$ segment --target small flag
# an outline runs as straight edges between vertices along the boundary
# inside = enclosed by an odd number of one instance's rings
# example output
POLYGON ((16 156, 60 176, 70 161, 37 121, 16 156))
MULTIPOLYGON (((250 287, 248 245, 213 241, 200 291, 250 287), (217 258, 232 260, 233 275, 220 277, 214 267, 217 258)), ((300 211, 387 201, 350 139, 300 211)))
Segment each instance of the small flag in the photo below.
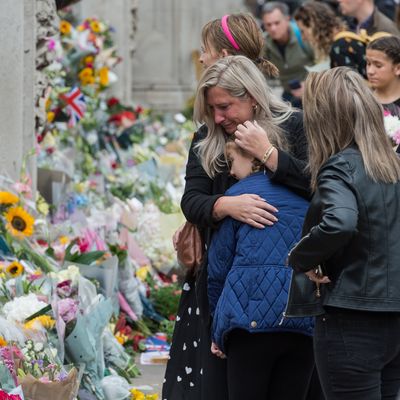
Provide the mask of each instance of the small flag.
POLYGON ((86 105, 84 95, 78 87, 74 87, 68 94, 60 94, 61 99, 65 101, 67 110, 67 112, 70 117, 68 124, 71 127, 75 126, 84 115, 86 109, 86 105))

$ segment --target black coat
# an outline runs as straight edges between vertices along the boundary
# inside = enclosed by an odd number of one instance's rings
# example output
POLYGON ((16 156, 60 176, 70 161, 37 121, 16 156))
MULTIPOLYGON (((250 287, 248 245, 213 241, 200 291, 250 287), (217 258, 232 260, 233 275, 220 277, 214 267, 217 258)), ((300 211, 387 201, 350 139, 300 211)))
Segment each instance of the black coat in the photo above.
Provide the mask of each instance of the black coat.
POLYGON ((321 169, 318 176, 318 187, 307 214, 304 225, 304 236, 289 254, 289 264, 297 271, 293 275, 286 316, 310 315, 324 313, 323 305, 349 309, 385 312, 400 312, 400 247, 397 242, 400 235, 400 183, 388 184, 373 181, 367 176, 360 151, 354 145, 329 159, 321 169), (306 278, 304 272, 310 270, 321 264, 323 273, 330 278, 331 283, 321 285, 321 299, 315 297, 315 284, 306 278))

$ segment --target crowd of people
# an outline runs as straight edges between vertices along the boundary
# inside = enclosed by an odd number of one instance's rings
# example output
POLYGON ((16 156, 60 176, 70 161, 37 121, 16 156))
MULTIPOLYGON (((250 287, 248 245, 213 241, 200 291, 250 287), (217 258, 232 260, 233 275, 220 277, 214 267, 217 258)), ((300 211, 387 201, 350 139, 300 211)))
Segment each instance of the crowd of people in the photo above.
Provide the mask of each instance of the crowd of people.
POLYGON ((245 398, 265 400, 364 400, 397 399, 400 394, 400 249, 397 242, 400 232, 400 161, 396 147, 385 129, 384 114, 400 118, 400 33, 388 1, 374 4, 372 0, 340 0, 336 3, 311 0, 299 3, 267 2, 260 7, 259 20, 247 13, 225 15, 206 24, 201 33, 203 74, 198 84, 194 107, 194 119, 199 125, 190 147, 186 170, 186 184, 181 206, 186 219, 197 227, 205 243, 201 267, 188 271, 184 282, 162 394, 162 400, 237 400, 245 398), (281 98, 267 83, 279 78, 283 91, 281 98))

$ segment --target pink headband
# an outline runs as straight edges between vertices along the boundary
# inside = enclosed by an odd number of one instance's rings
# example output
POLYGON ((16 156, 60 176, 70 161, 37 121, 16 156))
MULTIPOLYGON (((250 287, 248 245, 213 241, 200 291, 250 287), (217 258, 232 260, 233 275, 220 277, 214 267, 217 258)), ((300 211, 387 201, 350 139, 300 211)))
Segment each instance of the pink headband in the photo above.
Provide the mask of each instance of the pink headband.
POLYGON ((229 41, 236 50, 240 50, 240 48, 233 37, 229 29, 227 21, 229 16, 230 15, 224 15, 221 20, 221 23, 223 31, 225 35, 229 41))

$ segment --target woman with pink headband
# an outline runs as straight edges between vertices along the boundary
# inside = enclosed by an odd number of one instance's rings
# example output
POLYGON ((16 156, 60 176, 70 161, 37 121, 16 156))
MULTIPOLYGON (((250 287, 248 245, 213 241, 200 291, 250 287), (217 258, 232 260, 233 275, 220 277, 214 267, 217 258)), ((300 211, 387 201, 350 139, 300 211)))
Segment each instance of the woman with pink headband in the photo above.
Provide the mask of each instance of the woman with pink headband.
MULTIPOLYGON (((221 88, 225 101, 215 106, 203 99, 196 99, 209 114, 207 121, 195 134, 190 149, 186 172, 186 185, 181 205, 187 220, 198 225, 208 245, 214 231, 226 216, 260 229, 273 224, 279 217, 278 210, 265 199, 253 194, 245 194, 238 196, 224 196, 224 192, 235 182, 220 151, 228 137, 233 134, 240 140, 240 146, 264 163, 270 179, 285 185, 304 197, 309 197, 309 177, 304 173, 307 156, 307 145, 303 130, 302 114, 277 98, 267 86, 266 80, 262 80, 263 89, 267 94, 263 105, 253 101, 251 108, 247 107, 249 100, 257 97, 254 88, 237 97, 221 88), (259 119, 273 119, 286 137, 291 152, 280 150, 271 145, 265 129, 258 129, 254 125, 239 132, 236 126, 259 119), (206 158, 199 154, 200 144, 207 138, 211 150, 215 146, 215 151, 208 151, 206 158), (221 160, 221 169, 215 173, 210 165, 210 160, 221 160)), ((193 274, 188 273, 184 282, 162 394, 162 400, 229 400, 228 391, 226 360, 217 357, 211 353, 210 316, 208 308, 207 285, 207 253, 201 268, 193 274)), ((202 30, 203 53, 199 60, 207 67, 230 55, 243 55, 253 61, 264 74, 270 76, 276 73, 276 68, 261 56, 264 43, 262 33, 254 18, 248 14, 233 14, 207 23, 202 30)), ((212 103, 217 104, 219 99, 213 98, 212 103)))

